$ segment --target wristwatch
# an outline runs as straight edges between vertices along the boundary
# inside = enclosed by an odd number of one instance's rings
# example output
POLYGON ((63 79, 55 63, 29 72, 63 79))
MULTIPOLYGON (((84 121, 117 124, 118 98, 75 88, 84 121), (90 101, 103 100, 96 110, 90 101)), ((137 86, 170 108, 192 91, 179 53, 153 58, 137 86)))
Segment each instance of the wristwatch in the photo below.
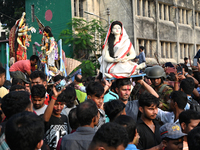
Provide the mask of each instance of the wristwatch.
POLYGON ((189 75, 187 74, 189 73, 185 73, 185 76, 189 75))

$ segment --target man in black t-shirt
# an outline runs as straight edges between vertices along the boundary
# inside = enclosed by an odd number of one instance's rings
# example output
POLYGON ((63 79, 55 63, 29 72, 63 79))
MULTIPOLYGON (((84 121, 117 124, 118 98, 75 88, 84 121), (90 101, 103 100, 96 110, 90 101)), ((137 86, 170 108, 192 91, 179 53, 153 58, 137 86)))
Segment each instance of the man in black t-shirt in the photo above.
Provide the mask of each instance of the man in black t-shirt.
POLYGON ((62 109, 63 110, 65 102, 65 98, 64 100, 62 91, 57 92, 54 84, 53 88, 53 92, 54 94, 51 98, 51 100, 43 116, 45 123, 45 140, 47 143, 50 149, 51 150, 55 150, 57 146, 57 144, 60 138, 69 133, 69 127, 68 120, 67 116, 61 114, 62 109))
POLYGON ((161 138, 159 129, 160 127, 158 123, 155 119, 158 112, 159 100, 159 98, 157 98, 149 93, 144 93, 140 96, 139 101, 139 110, 141 113, 141 117, 137 122, 137 130, 140 136, 138 147, 138 149, 148 149, 160 144, 161 142, 161 138))

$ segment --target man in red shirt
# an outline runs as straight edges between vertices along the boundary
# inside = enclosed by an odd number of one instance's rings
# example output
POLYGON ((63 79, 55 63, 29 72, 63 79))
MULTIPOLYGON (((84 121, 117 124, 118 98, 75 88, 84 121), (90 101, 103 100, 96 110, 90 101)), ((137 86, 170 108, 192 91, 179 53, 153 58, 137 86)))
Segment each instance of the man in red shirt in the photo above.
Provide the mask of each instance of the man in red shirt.
POLYGON ((25 73, 27 73, 29 76, 31 73, 31 71, 32 67, 36 65, 39 59, 38 56, 34 55, 33 54, 30 58, 30 60, 22 60, 18 61, 11 66, 9 70, 10 72, 11 77, 14 78, 15 78, 16 74, 23 74, 25 77, 25 73))

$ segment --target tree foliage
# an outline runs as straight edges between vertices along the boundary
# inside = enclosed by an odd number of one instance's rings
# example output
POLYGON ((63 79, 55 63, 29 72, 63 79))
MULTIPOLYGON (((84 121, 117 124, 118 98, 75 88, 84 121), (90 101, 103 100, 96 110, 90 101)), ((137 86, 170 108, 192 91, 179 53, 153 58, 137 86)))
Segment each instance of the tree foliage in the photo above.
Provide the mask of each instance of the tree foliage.
POLYGON ((69 44, 73 45, 73 48, 74 58, 83 61, 82 65, 81 66, 83 75, 84 77, 84 73, 87 76, 91 76, 95 75, 96 71, 99 67, 98 61, 96 60, 100 57, 100 53, 97 52, 102 50, 102 46, 104 42, 105 36, 106 36, 105 27, 103 27, 100 21, 96 20, 87 21, 81 18, 73 18, 67 25, 69 26, 61 32, 60 37, 61 38, 63 39, 63 43, 69 45, 69 44))
POLYGON ((17 20, 21 18, 22 14, 25 10, 25 0, 0 0, 0 22, 3 24, 7 24, 6 28, 7 28, 11 29, 14 25, 16 21, 17 20))
POLYGON ((91 21, 87 21, 81 18, 73 18, 72 21, 67 24, 69 26, 61 32, 60 37, 61 38, 63 39, 64 44, 72 44, 74 47, 74 57, 78 59, 83 58, 89 59, 88 58, 91 53, 94 53, 99 50, 103 43, 104 42, 102 42, 105 37, 105 31, 100 21, 96 20, 95 19, 91 21), (100 41, 101 39, 101 43, 100 41))

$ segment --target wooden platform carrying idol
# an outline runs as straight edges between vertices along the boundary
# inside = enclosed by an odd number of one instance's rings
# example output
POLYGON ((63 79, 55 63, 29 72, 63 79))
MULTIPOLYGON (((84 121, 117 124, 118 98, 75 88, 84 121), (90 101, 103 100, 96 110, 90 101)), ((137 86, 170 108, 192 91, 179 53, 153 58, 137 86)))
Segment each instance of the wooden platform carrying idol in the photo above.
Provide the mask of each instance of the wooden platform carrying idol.
POLYGON ((103 76, 107 77, 107 80, 112 80, 114 79, 136 77, 144 76, 146 74, 139 74, 139 71, 144 68, 145 68, 145 63, 142 63, 139 65, 131 60, 135 58, 136 57, 136 53, 131 42, 130 41, 129 37, 126 32, 121 22, 119 21, 116 21, 112 22, 108 30, 103 47, 102 55, 99 59, 100 64, 101 64, 100 68, 100 72, 104 75, 103 76))

